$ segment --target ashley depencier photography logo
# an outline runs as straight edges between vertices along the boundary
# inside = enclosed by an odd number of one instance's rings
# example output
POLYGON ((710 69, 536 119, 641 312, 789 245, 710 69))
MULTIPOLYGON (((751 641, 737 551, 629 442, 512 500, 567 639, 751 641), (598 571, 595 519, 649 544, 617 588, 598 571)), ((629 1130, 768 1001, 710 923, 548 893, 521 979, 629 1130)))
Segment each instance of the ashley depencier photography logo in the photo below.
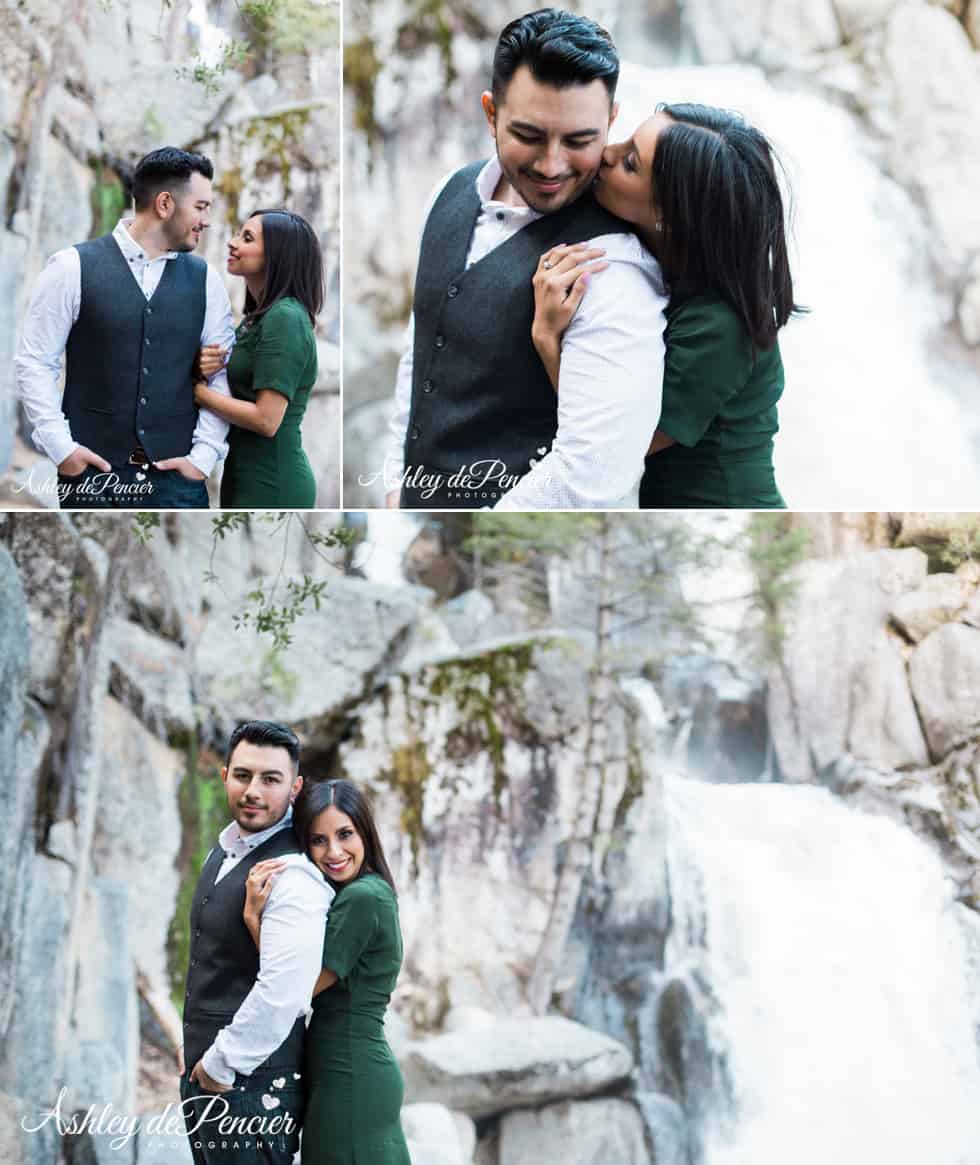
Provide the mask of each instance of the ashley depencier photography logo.
POLYGON ((270 1112, 280 1104, 278 1098, 267 1094, 262 1097, 265 1114, 230 1115, 230 1105, 224 1094, 196 1095, 178 1103, 170 1103, 162 1112, 145 1117, 129 1115, 116 1111, 112 1104, 91 1105, 84 1111, 66 1112, 67 1088, 62 1088, 54 1105, 49 1109, 41 1111, 36 1119, 25 1116, 20 1123, 25 1132, 36 1133, 53 1122, 62 1136, 78 1136, 85 1134, 110 1138, 109 1143, 113 1150, 123 1149, 135 1136, 156 1138, 191 1138, 192 1142, 218 1147, 255 1149, 264 1138, 278 1138, 296 1133, 298 1125, 288 1111, 270 1112))
POLYGON ((38 481, 35 476, 35 468, 32 467, 25 479, 17 483, 12 490, 16 493, 28 492, 34 496, 54 495, 63 502, 69 494, 91 498, 98 497, 108 493, 113 496, 139 497, 148 496, 153 493, 154 485, 143 473, 137 473, 135 482, 123 482, 117 473, 102 471, 87 476, 83 474, 77 479, 57 479, 46 475, 38 481))
POLYGON ((516 486, 521 479, 521 474, 508 473, 506 463, 498 459, 488 459, 461 466, 451 474, 427 469, 421 466, 406 466, 400 476, 393 477, 381 470, 373 474, 358 476, 359 484, 366 487, 383 480, 386 492, 400 488, 417 494, 424 500, 431 499, 438 491, 447 490, 454 497, 470 497, 477 499, 484 495, 488 498, 498 497, 516 486))

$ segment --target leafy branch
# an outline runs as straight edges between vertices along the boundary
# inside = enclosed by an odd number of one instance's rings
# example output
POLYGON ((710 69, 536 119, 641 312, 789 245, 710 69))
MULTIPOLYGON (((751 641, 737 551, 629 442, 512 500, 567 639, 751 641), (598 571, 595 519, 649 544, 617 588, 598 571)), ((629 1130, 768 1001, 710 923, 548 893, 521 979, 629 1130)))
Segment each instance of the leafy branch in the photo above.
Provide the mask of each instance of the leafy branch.
MULTIPOLYGON (((270 640, 270 659, 274 659, 291 644, 293 627, 299 617, 311 608, 319 611, 328 582, 305 574, 300 578, 284 578, 286 556, 291 531, 297 526, 315 554, 329 564, 334 565, 326 551, 349 547, 357 540, 358 531, 344 526, 325 531, 311 529, 301 514, 289 511, 257 514, 230 512, 211 517, 212 537, 208 566, 203 575, 205 583, 217 585, 227 597, 231 597, 222 585, 216 566, 216 555, 220 544, 230 537, 250 531, 252 522, 259 521, 271 525, 270 536, 282 536, 282 550, 277 574, 270 583, 263 579, 240 599, 244 607, 232 617, 236 630, 252 630, 270 640)), ((142 545, 146 545, 160 526, 160 514, 140 512, 133 516, 133 532, 142 545)))

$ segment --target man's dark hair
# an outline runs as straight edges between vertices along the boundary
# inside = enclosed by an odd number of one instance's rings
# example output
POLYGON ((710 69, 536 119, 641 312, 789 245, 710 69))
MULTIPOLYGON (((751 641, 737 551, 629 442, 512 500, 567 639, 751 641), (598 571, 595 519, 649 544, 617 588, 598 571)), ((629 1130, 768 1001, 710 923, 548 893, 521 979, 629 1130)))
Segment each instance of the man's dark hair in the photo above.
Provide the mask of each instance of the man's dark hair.
POLYGON ((166 190, 179 193, 188 184, 193 173, 197 172, 210 181, 213 177, 213 167, 210 159, 203 155, 172 147, 165 147, 146 154, 137 164, 132 176, 132 190, 136 210, 144 210, 152 204, 157 195, 166 190))
POLYGON ((653 157, 651 197, 662 216, 663 232, 656 251, 673 300, 711 292, 724 298, 740 318, 756 349, 769 350, 789 316, 806 310, 795 304, 788 258, 784 210, 772 147, 764 135, 735 113, 699 104, 661 104, 656 107, 673 121, 659 133, 653 157))
POLYGON ((294 766, 298 768, 300 753, 300 743, 295 734, 288 728, 278 723, 266 721, 250 721, 240 724, 232 733, 229 743, 226 760, 226 766, 230 764, 231 758, 235 748, 242 741, 259 746, 283 748, 288 752, 294 766))
POLYGON ((295 213, 281 209, 261 209, 253 212, 248 218, 261 217, 265 272, 261 303, 257 304, 248 289, 245 298, 245 315, 250 325, 280 300, 287 297, 295 298, 306 310, 313 326, 322 307, 324 296, 323 262, 319 241, 315 232, 307 221, 295 213))
POLYGON ((559 88, 587 84, 600 79, 607 89, 611 103, 614 97, 619 73, 619 58, 611 38, 606 30, 588 18, 558 9, 544 8, 524 15, 510 22, 501 32, 494 55, 491 90, 495 104, 501 104, 512 77, 520 66, 527 65, 536 81, 559 88))

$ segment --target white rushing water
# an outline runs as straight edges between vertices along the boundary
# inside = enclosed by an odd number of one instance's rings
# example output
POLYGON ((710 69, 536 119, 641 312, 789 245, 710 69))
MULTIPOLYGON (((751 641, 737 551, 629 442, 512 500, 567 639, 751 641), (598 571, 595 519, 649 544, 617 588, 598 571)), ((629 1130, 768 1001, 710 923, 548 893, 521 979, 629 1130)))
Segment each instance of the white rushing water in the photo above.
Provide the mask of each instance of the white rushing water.
POLYGON ((976 1165, 980 1160, 980 1072, 969 991, 966 947, 939 861, 911 832, 883 818, 851 810, 822 789, 798 786, 710 785, 675 776, 666 778, 673 919, 667 967, 701 971, 720 1005, 710 1029, 712 1046, 726 1061, 734 1092, 735 1128, 704 1128, 705 1165, 976 1165))
POLYGON ((929 239, 921 212, 895 183, 883 175, 871 139, 855 117, 814 94, 776 89, 757 69, 745 66, 657 69, 625 65, 619 91, 621 110, 610 137, 621 141, 662 101, 695 101, 738 110, 772 139, 789 173, 796 209, 792 266, 797 300, 811 308, 811 315, 792 321, 780 335, 786 378, 775 456, 777 479, 790 509, 980 509, 980 411, 976 403, 980 379, 965 349, 942 334, 952 312, 951 301, 937 292, 929 265, 929 239))

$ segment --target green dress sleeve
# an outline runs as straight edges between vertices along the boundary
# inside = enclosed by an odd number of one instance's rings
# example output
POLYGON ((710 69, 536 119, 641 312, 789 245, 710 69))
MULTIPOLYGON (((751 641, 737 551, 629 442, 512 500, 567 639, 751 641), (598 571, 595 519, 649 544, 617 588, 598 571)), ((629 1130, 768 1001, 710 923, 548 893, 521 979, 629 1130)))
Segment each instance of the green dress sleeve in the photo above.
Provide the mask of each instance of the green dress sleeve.
POLYGON ((309 366, 311 326, 304 310, 293 301, 281 301, 273 306, 261 319, 261 329, 255 345, 252 385, 255 392, 265 389, 273 389, 291 401, 299 388, 304 387, 303 378, 309 366))
POLYGON ((378 927, 377 899, 369 885, 354 882, 339 893, 329 910, 324 942, 323 967, 334 972, 342 982, 348 978, 376 934, 378 927))
POLYGON ((752 349, 750 340, 742 324, 728 304, 714 297, 697 297, 684 303, 669 315, 665 336, 665 360, 662 409, 658 428, 682 445, 692 447, 700 441, 726 402, 745 386, 752 374, 752 349))

